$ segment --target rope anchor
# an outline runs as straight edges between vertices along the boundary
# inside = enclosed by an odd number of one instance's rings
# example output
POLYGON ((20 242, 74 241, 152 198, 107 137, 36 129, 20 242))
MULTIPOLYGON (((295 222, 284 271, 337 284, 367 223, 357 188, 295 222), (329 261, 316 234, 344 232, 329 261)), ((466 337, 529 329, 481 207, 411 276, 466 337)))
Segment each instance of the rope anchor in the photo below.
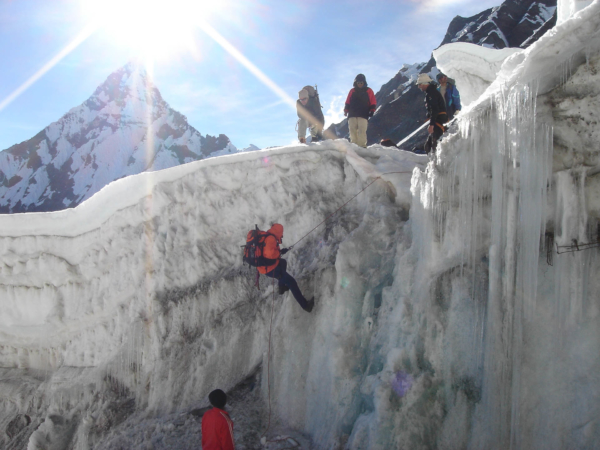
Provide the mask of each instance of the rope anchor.
POLYGON ((560 246, 556 245, 556 253, 559 254, 567 253, 578 252, 595 248, 600 248, 600 242, 592 243, 580 243, 574 238, 571 245, 564 246, 560 246))

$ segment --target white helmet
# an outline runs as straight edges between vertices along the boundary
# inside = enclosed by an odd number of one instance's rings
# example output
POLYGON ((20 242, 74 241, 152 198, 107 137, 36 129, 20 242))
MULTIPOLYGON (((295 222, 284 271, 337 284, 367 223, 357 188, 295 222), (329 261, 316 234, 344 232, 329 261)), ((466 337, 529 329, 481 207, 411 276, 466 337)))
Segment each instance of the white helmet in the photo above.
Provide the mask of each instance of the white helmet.
POLYGON ((432 82, 433 81, 429 76, 427 73, 422 73, 418 76, 416 84, 419 85, 424 84, 428 84, 432 82))

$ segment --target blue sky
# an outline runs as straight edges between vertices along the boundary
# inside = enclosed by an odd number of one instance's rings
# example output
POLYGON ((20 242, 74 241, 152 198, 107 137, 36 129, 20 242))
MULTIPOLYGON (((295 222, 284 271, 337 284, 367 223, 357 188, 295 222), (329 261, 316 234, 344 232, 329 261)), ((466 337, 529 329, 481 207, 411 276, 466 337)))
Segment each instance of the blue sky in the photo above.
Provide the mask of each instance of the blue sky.
POLYGON ((85 101, 110 74, 135 57, 151 58, 155 84, 171 107, 187 116, 188 122, 203 134, 226 134, 239 149, 254 144, 262 148, 295 142, 296 113, 290 99, 296 100, 298 89, 307 84, 317 84, 326 117, 326 126, 341 119, 344 100, 356 74, 365 73, 369 85, 376 92, 406 63, 426 62, 444 36, 449 23, 456 14, 467 17, 499 4, 501 0, 395 0, 347 1, 217 0, 208 1, 164 0, 0 0, 0 58, 3 67, 0 73, 0 150, 30 138, 71 109, 85 101), (236 51, 243 56, 245 63, 235 57, 236 51))

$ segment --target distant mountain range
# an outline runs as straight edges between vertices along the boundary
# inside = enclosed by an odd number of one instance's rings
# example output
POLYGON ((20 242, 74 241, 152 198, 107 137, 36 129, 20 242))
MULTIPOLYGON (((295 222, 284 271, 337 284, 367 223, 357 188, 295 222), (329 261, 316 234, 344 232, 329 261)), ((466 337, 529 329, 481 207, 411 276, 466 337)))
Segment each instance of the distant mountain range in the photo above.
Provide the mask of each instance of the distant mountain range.
POLYGON ((143 172, 162 169, 197 160, 213 155, 237 152, 226 135, 204 136, 188 123, 186 117, 169 107, 147 76, 145 70, 131 62, 109 76, 83 104, 72 109, 59 120, 51 124, 35 136, 0 153, 0 213, 9 213, 59 210, 76 206, 113 181, 126 176, 143 172))
MULTIPOLYGON (((148 78, 143 68, 130 63, 109 76, 90 98, 30 139, 0 152, 0 213, 52 211, 75 207, 114 180, 130 175, 167 168, 212 156, 218 156, 239 151, 226 135, 204 136, 188 123, 185 116, 170 108, 148 78)), ((470 18, 454 17, 440 46, 452 42, 468 42, 493 48, 528 47, 556 23, 556 0, 507 0, 501 6, 489 9, 470 18)), ((378 109, 370 121, 367 136, 369 145, 387 138, 397 143, 425 122, 425 111, 422 94, 415 85, 416 77, 423 71, 435 76, 438 72, 432 57, 429 62, 403 66, 396 75, 377 92, 378 109)), ((329 126, 329 131, 338 137, 348 137, 347 120, 329 126)), ((425 139, 418 134, 402 147, 409 149, 425 139)), ((252 145, 240 151, 250 151, 258 149, 252 145)))
MULTIPOLYGON (((497 7, 491 8, 469 18, 457 16, 451 21, 446 34, 440 45, 456 42, 466 42, 497 49, 508 47, 517 47, 526 48, 556 24, 556 0, 508 0, 497 7)), ((414 84, 419 73, 429 73, 434 80, 438 72, 433 57, 427 62, 411 65, 404 65, 390 81, 383 85, 376 95, 377 103, 377 110, 374 116, 370 119, 367 133, 368 145, 380 142, 383 138, 398 143, 425 122, 426 116, 424 105, 424 95, 414 84)), ((347 118, 340 123, 331 125, 327 130, 339 137, 348 137, 347 118)), ((411 149, 425 139, 422 135, 417 135, 402 146, 406 149, 411 149)))

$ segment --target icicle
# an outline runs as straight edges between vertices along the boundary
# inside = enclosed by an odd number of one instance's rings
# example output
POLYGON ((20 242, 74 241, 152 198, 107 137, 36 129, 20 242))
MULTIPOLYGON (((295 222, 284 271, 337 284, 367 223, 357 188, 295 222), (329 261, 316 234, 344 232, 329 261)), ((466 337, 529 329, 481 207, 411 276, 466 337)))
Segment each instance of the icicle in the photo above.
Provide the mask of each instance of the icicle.
MULTIPOLYGON (((427 181, 421 180, 419 213, 415 220, 420 245, 426 245, 437 236, 442 247, 458 249, 460 278, 468 278, 473 302, 483 302, 487 297, 487 320, 481 318, 473 331, 473 351, 479 353, 485 379, 481 401, 491 429, 489 444, 503 448, 521 448, 520 415, 520 390, 522 363, 523 332, 526 321, 535 314, 537 293, 537 277, 540 258, 540 243, 545 232, 545 206, 552 161, 552 128, 536 121, 537 84, 513 86, 498 93, 488 111, 473 119, 463 119, 459 131, 460 149, 445 168, 447 174, 435 180, 437 192, 426 197, 427 181), (481 284, 478 267, 489 251, 488 285, 481 284), (432 210, 434 228, 429 225, 427 210, 432 210), (435 204, 435 200, 443 198, 443 202, 435 204), (458 204, 451 204, 455 198, 458 204)), ((420 254, 425 259, 431 256, 430 251, 420 254)))

